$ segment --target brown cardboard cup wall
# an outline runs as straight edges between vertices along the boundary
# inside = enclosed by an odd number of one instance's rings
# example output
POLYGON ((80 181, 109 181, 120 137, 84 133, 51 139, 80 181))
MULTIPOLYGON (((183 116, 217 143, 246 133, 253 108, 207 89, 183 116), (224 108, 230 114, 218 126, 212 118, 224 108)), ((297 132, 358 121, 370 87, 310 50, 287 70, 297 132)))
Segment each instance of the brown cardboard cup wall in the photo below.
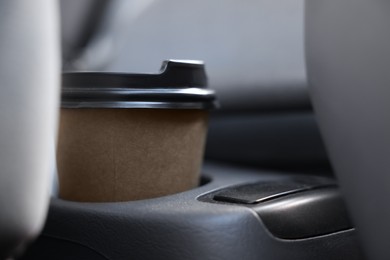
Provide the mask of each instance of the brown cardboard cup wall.
POLYGON ((184 191, 198 186, 207 128, 207 120, 208 112, 204 110, 141 109, 112 109, 108 108, 88 109, 70 109, 62 108, 61 111, 57 157, 59 180, 59 194, 61 198, 74 201, 98 202, 126 201, 157 197, 184 191))

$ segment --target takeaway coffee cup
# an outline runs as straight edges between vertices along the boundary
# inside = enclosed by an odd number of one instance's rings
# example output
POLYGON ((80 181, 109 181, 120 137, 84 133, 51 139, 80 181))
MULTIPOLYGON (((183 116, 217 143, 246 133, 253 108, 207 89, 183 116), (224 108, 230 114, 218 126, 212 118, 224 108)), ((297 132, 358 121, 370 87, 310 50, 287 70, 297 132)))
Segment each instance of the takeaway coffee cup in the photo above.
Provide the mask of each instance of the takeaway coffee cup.
POLYGON ((171 60, 163 62, 160 74, 73 73, 63 74, 62 103, 59 130, 57 157, 59 180, 59 196, 64 199, 75 201, 101 202, 124 201, 151 198, 175 193, 191 189, 198 185, 207 129, 208 110, 216 108, 216 97, 214 91, 207 89, 207 80, 203 63, 195 61, 180 61, 171 60))

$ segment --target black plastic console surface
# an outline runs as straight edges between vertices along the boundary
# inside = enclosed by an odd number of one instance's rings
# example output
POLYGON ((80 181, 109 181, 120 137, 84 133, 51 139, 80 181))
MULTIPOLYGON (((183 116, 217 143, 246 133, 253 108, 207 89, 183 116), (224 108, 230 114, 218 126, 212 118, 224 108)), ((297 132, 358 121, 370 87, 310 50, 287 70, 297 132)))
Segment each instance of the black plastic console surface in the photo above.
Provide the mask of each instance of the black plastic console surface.
POLYGON ((346 230, 308 238, 296 239, 281 239, 271 233, 265 223, 274 216, 265 209, 262 213, 255 208, 231 203, 210 203, 197 200, 201 197, 221 189, 246 183, 282 180, 291 175, 265 171, 212 164, 207 164, 204 169, 205 175, 211 178, 210 182, 190 191, 154 199, 117 203, 81 203, 52 199, 46 224, 42 234, 26 253, 23 259, 132 259, 153 260, 166 259, 173 260, 184 259, 191 260, 195 259, 210 260, 220 259, 229 260, 243 259, 248 260, 314 259, 318 260, 325 259, 363 259, 354 229, 346 230), (264 214, 264 220, 260 219, 259 214, 264 214))
POLYGON ((353 228, 347 212, 346 207, 334 180, 326 177, 319 177, 306 176, 302 177, 279 178, 274 180, 265 180, 253 183, 247 183, 229 187, 206 194, 198 198, 201 201, 213 203, 232 203, 252 208, 258 214, 268 230, 276 237, 284 239, 301 239, 324 235, 347 230, 353 228))

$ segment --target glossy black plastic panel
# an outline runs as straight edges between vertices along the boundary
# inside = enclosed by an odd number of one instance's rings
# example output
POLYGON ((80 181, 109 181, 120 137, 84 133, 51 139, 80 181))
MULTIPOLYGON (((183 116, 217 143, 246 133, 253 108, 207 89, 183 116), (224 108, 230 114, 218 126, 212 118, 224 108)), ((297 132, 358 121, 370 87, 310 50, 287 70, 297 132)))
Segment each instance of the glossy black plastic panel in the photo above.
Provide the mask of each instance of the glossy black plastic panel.
POLYGON ((346 207, 337 188, 334 187, 330 188, 325 188, 296 193, 282 198, 279 198, 257 205, 254 209, 259 215, 262 220, 271 233, 277 237, 285 239, 300 239, 304 238, 324 235, 353 228, 351 221, 350 221, 346 207))
POLYGON ((294 178, 283 180, 270 181, 246 184, 227 188, 219 191, 214 194, 213 199, 218 201, 247 204, 253 204, 262 202, 290 194, 312 189, 319 187, 323 187, 335 185, 335 182, 330 179, 318 177, 319 178, 308 177, 304 178, 294 178))
POLYGON ((264 180, 260 182, 248 183, 229 187, 201 196, 198 200, 214 203, 232 203, 249 207, 256 211, 268 230, 276 237, 284 239, 301 239, 319 236, 347 230, 353 228, 346 207, 334 180, 327 177, 321 177, 304 176, 293 178, 279 178, 275 180, 264 180))

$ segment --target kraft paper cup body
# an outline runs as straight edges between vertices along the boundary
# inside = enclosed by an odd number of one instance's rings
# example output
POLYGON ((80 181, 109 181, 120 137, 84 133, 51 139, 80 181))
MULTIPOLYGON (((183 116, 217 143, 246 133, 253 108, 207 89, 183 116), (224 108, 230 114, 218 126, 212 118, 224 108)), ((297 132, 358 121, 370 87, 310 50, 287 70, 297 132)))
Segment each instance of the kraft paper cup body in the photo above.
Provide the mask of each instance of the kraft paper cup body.
MULTIPOLYGON (((156 103, 149 101, 142 101, 140 95, 135 100, 125 101, 121 95, 120 107, 111 98, 109 106, 94 96, 89 103, 83 102, 66 103, 61 107, 57 154, 57 163, 59 179, 59 194, 60 198, 73 201, 96 202, 107 202, 137 200, 158 197, 184 191, 198 186, 199 182, 207 131, 208 108, 204 107, 207 102, 196 102, 196 99, 190 100, 187 92, 185 99, 175 99, 171 92, 168 99, 164 99, 162 92, 155 97, 147 96, 156 103), (163 100, 170 101, 161 104, 163 100)), ((129 96, 138 90, 130 89, 129 96)), ((82 87, 83 91, 90 88, 82 87)))
POLYGON ((196 110, 118 109, 61 109, 58 154, 60 197, 66 199, 76 201, 120 201, 133 200, 157 197, 187 190, 196 187, 198 184, 207 128, 207 111, 196 110))

